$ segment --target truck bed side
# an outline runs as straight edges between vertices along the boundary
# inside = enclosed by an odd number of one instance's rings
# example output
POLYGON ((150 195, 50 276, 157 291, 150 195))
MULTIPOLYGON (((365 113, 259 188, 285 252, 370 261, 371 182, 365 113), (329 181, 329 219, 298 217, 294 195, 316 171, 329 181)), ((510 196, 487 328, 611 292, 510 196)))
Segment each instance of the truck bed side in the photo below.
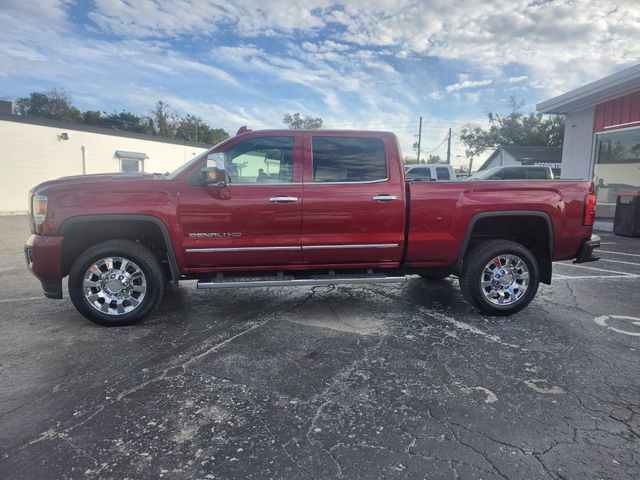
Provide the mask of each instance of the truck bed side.
POLYGON ((591 237, 591 227, 583 225, 584 209, 584 200, 591 187, 591 182, 585 181, 557 181, 410 182, 408 243, 406 265, 412 267, 447 267, 456 265, 469 242, 478 237, 491 237, 493 231, 504 239, 505 232, 521 240, 518 236, 537 235, 541 238, 548 238, 548 252, 552 260, 562 260, 576 257, 582 241, 591 237), (519 222, 526 222, 523 228, 519 228, 519 222))

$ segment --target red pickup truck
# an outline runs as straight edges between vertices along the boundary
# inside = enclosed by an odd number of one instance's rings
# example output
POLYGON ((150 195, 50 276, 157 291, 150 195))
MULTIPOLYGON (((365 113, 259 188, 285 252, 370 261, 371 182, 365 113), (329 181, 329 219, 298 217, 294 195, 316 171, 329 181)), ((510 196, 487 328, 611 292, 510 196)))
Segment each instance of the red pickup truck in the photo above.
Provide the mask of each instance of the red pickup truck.
POLYGON ((62 279, 67 275, 69 294, 76 308, 87 318, 102 325, 126 325, 140 321, 158 306, 167 283, 196 278, 198 288, 218 288, 400 282, 413 273, 432 280, 455 274, 466 299, 483 312, 503 316, 522 310, 534 297, 540 282, 551 283, 553 260, 576 259, 577 263, 593 260, 592 251, 599 246, 599 239, 591 234, 595 215, 594 185, 587 181, 464 181, 434 182, 406 181, 397 137, 388 132, 271 130, 241 132, 168 174, 107 174, 70 177, 43 183, 30 192, 32 234, 24 247, 28 267, 41 282, 47 298, 62 298, 62 279))

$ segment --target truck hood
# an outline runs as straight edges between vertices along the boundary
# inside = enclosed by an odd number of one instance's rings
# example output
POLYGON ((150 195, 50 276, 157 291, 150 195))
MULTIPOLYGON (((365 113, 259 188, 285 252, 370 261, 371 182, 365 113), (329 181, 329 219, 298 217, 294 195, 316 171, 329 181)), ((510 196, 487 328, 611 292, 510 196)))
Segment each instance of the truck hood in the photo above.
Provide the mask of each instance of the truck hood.
POLYGON ((44 182, 38 185, 31 190, 35 193, 43 193, 47 190, 77 186, 81 189, 85 186, 99 184, 102 186, 108 186, 103 184, 111 183, 120 185, 127 182, 136 182, 152 180, 162 180, 163 176, 159 174, 141 173, 107 173, 105 174, 97 174, 70 176, 44 182))

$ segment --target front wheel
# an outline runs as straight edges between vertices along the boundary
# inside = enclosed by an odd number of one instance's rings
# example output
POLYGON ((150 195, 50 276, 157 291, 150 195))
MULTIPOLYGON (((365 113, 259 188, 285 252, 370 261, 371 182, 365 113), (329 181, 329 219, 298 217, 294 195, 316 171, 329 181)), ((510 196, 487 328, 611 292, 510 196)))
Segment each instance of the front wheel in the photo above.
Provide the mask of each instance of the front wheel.
POLYGON ((148 249, 137 242, 126 240, 109 240, 96 245, 82 253, 71 268, 68 283, 71 300, 78 311, 84 316, 95 323, 105 326, 122 326, 137 323, 150 314, 160 302, 164 291, 165 281, 160 263, 155 255, 148 249))
POLYGON ((470 303, 485 313, 504 316, 513 314, 525 308, 534 298, 539 284, 539 264, 529 249, 516 242, 504 240, 491 240, 477 246, 465 256, 463 270, 460 280, 460 286, 464 296, 470 303))

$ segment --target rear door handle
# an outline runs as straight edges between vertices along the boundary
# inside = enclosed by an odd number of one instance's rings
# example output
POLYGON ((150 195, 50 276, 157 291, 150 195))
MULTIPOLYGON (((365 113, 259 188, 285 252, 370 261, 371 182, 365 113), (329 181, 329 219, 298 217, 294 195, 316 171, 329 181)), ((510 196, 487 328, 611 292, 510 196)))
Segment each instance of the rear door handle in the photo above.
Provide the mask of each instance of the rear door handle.
POLYGON ((380 194, 382 195, 377 195, 372 197, 372 200, 378 202, 387 202, 392 201, 399 200, 399 196, 394 195, 380 194))
POLYGON ((298 198, 297 197, 287 196, 275 196, 277 197, 272 197, 270 198, 270 202, 277 203, 288 203, 297 202, 298 198))

